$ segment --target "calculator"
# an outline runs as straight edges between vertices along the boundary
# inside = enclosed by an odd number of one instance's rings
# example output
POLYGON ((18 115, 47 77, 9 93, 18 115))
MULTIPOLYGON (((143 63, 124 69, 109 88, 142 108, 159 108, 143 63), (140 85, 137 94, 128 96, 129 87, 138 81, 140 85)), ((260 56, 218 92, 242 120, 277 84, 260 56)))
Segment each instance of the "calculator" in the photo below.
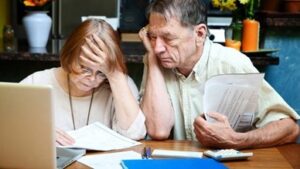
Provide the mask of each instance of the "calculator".
POLYGON ((203 152, 203 153, 205 156, 213 158, 219 161, 223 161, 240 160, 245 160, 254 155, 253 154, 252 152, 243 152, 233 149, 220 149, 218 150, 208 150, 203 152))

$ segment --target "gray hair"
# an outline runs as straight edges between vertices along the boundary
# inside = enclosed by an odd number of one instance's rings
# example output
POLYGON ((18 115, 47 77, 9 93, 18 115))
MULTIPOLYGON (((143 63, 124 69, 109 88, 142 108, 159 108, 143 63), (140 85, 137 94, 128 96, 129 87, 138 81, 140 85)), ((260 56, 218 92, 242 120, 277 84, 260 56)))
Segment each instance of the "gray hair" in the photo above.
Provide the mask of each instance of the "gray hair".
POLYGON ((206 24, 207 22, 207 7, 204 1, 205 0, 153 0, 148 7, 147 12, 147 14, 148 20, 151 13, 155 12, 163 15, 165 18, 167 20, 173 17, 176 17, 182 25, 188 27, 197 25, 201 23, 206 24))

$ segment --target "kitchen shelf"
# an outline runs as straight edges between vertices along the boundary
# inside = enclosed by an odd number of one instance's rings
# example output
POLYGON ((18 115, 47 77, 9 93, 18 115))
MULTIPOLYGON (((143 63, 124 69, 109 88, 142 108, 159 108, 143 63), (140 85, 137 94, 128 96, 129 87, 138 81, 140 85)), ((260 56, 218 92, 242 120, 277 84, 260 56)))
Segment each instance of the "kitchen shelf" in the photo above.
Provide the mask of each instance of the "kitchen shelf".
POLYGON ((261 11, 260 11, 256 13, 256 14, 260 23, 263 28, 268 27, 300 27, 300 12, 296 13, 279 12, 261 11))

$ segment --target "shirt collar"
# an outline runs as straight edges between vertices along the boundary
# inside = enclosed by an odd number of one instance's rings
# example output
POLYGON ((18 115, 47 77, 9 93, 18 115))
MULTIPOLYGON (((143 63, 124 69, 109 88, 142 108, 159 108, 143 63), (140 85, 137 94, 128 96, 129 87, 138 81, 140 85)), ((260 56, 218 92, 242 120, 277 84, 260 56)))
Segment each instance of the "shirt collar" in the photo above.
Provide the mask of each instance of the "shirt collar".
POLYGON ((204 46, 202 54, 200 58, 196 64, 195 65, 193 69, 193 71, 195 75, 195 78, 198 82, 200 79, 202 73, 202 77, 204 72, 205 74, 205 69, 206 69, 209 56, 210 46, 211 48, 212 42, 208 37, 207 37, 204 43, 204 46))

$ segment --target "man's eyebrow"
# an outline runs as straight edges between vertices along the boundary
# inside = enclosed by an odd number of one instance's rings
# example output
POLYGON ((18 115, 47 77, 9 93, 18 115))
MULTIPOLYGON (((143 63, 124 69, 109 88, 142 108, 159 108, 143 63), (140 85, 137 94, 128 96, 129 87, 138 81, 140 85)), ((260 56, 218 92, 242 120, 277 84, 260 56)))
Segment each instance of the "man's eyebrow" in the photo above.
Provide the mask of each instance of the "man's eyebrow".
POLYGON ((173 34, 170 33, 170 32, 166 32, 168 33, 164 34, 165 37, 170 37, 174 38, 179 37, 177 35, 173 34))
POLYGON ((147 34, 150 35, 160 36, 165 37, 169 37, 176 38, 177 36, 173 34, 172 34, 169 32, 162 32, 158 34, 156 34, 150 31, 149 30, 147 34))

